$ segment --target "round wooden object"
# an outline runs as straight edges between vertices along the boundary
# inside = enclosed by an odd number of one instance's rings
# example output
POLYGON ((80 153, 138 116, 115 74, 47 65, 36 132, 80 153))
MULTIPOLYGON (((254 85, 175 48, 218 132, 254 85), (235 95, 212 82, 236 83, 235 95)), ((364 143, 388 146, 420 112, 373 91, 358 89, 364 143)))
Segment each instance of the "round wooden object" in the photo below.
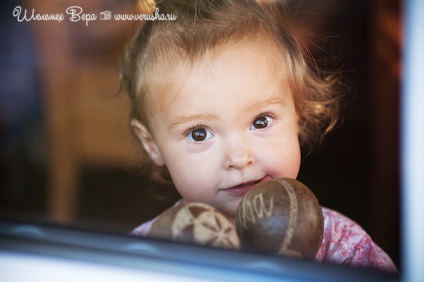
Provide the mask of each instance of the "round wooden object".
POLYGON ((157 220, 153 223, 148 236, 158 238, 180 242, 191 243, 215 247, 233 249, 239 249, 240 244, 236 230, 233 224, 221 212, 209 205, 202 203, 193 202, 191 203, 183 203, 177 206, 172 207, 161 214, 157 220))
POLYGON ((311 259, 315 257, 321 245, 323 237, 323 217, 321 208, 313 193, 304 185, 299 181, 292 179, 274 179, 256 185, 245 194, 238 208, 236 219, 237 232, 243 249, 269 253, 274 254, 278 254, 311 259))

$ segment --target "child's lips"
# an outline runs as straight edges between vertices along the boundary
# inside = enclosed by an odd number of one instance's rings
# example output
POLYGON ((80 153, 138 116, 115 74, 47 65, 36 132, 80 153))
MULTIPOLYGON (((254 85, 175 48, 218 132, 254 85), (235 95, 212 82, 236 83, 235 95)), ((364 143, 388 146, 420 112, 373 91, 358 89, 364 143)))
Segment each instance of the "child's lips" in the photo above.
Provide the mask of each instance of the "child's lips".
POLYGON ((267 176, 266 176, 258 180, 246 182, 230 188, 224 189, 224 191, 235 196, 243 196, 255 185, 261 182, 271 179, 271 177, 267 176))

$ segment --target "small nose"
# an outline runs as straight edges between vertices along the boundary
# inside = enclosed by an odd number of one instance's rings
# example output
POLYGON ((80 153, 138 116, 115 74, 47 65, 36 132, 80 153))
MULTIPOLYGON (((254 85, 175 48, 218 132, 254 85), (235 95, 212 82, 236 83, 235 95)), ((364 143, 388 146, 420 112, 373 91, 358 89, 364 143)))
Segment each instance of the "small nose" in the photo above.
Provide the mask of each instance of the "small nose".
POLYGON ((226 152, 225 165, 226 169, 242 169, 249 166, 253 165, 255 162, 255 158, 252 150, 250 145, 247 140, 239 139, 232 139, 227 146, 226 152))

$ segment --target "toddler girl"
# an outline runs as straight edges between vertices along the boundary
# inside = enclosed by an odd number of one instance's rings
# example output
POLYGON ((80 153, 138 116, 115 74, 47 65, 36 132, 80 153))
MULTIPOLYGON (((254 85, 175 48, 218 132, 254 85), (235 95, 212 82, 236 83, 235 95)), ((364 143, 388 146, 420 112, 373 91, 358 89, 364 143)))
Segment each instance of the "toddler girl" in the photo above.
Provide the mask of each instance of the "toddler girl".
MULTIPOLYGON (((122 80, 132 101, 132 129, 152 161, 153 175, 162 181, 171 180, 184 201, 204 202, 220 210, 233 220, 241 198, 253 185, 274 178, 297 178, 301 160, 301 150, 311 150, 334 125, 337 120, 339 97, 336 93, 337 80, 330 76, 324 77, 312 67, 307 56, 303 53, 284 18, 281 6, 278 2, 264 4, 248 0, 183 0, 179 1, 164 1, 157 5, 161 13, 176 15, 176 21, 146 21, 129 44, 125 55, 122 80)), ((335 211, 323 208, 324 222, 324 239, 315 260, 351 265, 369 267, 392 271, 395 267, 390 259, 358 225, 335 211)), ((148 233, 153 220, 135 229, 132 234, 144 236, 148 233)))

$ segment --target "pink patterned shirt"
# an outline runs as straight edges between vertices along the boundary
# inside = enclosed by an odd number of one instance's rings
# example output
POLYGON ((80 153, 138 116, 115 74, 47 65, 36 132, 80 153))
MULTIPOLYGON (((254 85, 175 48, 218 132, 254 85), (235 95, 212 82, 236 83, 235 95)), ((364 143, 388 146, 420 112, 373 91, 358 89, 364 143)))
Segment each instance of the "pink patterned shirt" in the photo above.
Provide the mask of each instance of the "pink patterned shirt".
MULTIPOLYGON (((322 208, 324 220, 324 230, 323 241, 315 259, 317 261, 359 267, 366 267, 391 272, 397 272, 395 265, 387 254, 378 246, 373 242, 371 238, 357 223, 337 212, 326 208, 322 208)), ((134 229, 131 234, 138 236, 147 236, 150 230, 152 224, 157 218, 157 217, 134 229)))

